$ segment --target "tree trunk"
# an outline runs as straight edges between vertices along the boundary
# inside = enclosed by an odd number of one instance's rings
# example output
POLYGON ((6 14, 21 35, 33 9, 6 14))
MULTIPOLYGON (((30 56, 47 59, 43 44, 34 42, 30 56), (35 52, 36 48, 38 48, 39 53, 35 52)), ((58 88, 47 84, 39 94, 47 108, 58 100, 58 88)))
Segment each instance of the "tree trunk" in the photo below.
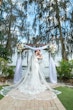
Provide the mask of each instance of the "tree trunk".
POLYGON ((58 2, 59 1, 55 0, 56 4, 56 15, 58 23, 59 30, 60 34, 60 38, 62 50, 62 58, 66 60, 68 59, 67 56, 65 49, 64 39, 63 39, 61 27, 60 19, 59 12, 58 2))
POLYGON ((6 49, 11 53, 12 53, 11 44, 11 24, 12 20, 11 22, 12 18, 11 19, 12 15, 12 6, 10 12, 11 13, 9 21, 9 25, 8 36, 6 45, 6 49))
POLYGON ((10 52, 11 52, 11 34, 10 30, 11 26, 11 22, 9 25, 9 27, 8 36, 6 45, 6 49, 10 52))

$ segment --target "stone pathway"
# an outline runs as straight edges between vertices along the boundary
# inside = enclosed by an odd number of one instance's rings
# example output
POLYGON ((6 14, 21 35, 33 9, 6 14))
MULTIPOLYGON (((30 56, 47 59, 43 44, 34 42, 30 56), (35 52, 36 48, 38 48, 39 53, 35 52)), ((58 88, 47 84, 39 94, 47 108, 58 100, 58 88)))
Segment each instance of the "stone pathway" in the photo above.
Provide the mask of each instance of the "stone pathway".
MULTIPOLYGON (((1 101, 0 99, 0 110, 66 110, 58 98, 55 98, 51 100, 35 100, 37 99, 31 100, 21 100, 13 99, 13 98, 9 96, 5 96, 1 101)), ((62 86, 62 84, 50 84, 50 85, 53 89, 55 87, 62 86)), ((2 85, 1 83, 0 85, 2 85)))
POLYGON ((66 110, 62 104, 59 100, 60 99, 56 98, 51 100, 34 100, 36 99, 32 100, 17 100, 12 98, 8 96, 4 97, 0 102, 0 110, 66 110))
MULTIPOLYGON (((13 97, 8 96, 4 97, 1 101, 0 99, 0 110, 66 110, 64 106, 62 104, 58 98, 57 98, 50 100, 34 100, 36 99, 32 100, 18 100, 11 98, 13 97)), ((49 85, 53 88, 61 86, 68 86, 73 87, 73 86, 72 86, 62 83, 53 84, 49 83, 49 85)), ((0 85, 12 85, 12 82, 8 81, 10 82, 6 81, 5 83, 1 83, 0 81, 0 85)))

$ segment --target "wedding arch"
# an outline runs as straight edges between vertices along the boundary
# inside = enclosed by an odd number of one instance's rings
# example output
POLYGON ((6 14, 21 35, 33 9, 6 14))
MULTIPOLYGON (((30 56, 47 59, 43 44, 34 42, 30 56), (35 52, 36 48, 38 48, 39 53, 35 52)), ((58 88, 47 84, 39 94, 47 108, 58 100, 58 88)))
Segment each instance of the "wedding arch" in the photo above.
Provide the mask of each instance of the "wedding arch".
MULTIPOLYGON (((37 44, 41 47, 33 47, 33 43, 32 45, 28 44, 20 43, 22 44, 18 43, 20 44, 17 44, 17 49, 19 53, 19 57, 18 55, 17 60, 16 67, 14 77, 14 83, 16 83, 21 79, 22 75, 22 56, 21 58, 22 52, 23 50, 30 49, 34 51, 40 49, 38 50, 43 50, 49 48, 50 52, 53 53, 55 52, 56 48, 57 47, 53 44, 49 45, 49 44, 44 45, 46 44, 40 45, 42 44, 37 44)), ((49 78, 51 83, 57 83, 57 73, 55 63, 50 53, 49 60, 49 66, 48 64, 49 68, 49 78)))

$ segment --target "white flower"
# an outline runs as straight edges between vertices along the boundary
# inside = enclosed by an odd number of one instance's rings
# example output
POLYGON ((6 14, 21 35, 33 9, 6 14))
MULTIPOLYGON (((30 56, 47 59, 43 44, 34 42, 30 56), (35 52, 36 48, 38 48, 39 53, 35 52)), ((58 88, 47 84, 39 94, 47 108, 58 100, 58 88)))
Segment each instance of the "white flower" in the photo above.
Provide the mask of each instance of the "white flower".
POLYGON ((54 54, 57 50, 56 44, 50 44, 49 48, 50 52, 54 54))
POLYGON ((24 44, 23 43, 19 43, 18 42, 17 47, 18 52, 22 52, 22 51, 24 48, 24 44))

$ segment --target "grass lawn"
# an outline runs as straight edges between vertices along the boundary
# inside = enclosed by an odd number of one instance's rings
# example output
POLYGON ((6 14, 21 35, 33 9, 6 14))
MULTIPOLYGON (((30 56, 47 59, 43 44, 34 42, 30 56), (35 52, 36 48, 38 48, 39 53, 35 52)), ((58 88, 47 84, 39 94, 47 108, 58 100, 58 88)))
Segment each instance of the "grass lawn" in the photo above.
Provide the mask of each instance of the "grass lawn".
MULTIPOLYGON (((0 99, 4 98, 3 97, 0 93, 0 99)), ((0 91, 2 88, 2 86, 0 86, 0 91)))
POLYGON ((64 86, 66 87, 61 87, 55 88, 58 90, 62 92, 62 93, 58 95, 58 97, 66 109, 67 110, 73 110, 73 88, 68 87, 64 86))

